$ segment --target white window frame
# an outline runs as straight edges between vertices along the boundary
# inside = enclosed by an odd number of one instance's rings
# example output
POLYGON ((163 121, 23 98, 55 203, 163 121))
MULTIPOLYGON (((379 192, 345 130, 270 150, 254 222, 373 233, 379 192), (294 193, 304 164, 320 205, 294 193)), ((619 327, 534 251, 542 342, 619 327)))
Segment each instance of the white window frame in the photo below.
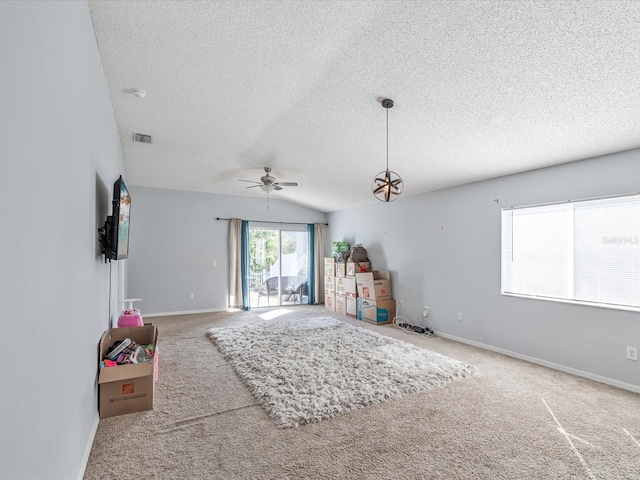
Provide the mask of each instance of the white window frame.
MULTIPOLYGON (((640 298, 638 284, 640 277, 638 265, 640 256, 640 193, 611 196, 508 208, 501 209, 501 295, 592 306, 619 310, 640 311, 640 298), (615 244, 634 245, 629 249, 629 264, 624 260, 618 265, 621 269, 619 278, 616 270, 613 274, 601 271, 602 263, 593 262, 599 266, 590 271, 597 280, 622 278, 632 270, 630 296, 626 302, 613 301, 611 296, 603 300, 606 294, 594 294, 585 286, 589 280, 583 280, 575 265, 589 266, 589 256, 585 257, 586 249, 576 251, 576 245, 579 239, 584 243, 585 239, 593 241, 597 238, 600 245, 615 244), (632 207, 632 235, 619 239, 605 235, 599 229, 597 235, 593 232, 576 238, 576 209, 580 209, 581 215, 588 215, 593 207, 615 207, 623 204, 632 207), (553 223, 552 213, 559 213, 561 229, 552 231, 557 235, 550 234, 549 246, 538 248, 537 242, 546 240, 546 235, 539 236, 532 232, 531 227, 536 220, 529 220, 528 228, 516 226, 514 234, 514 218, 526 221, 527 215, 541 215, 543 225, 549 226, 553 223), (550 286, 540 287, 540 272, 546 273, 544 265, 538 270, 535 261, 536 255, 545 252, 561 252, 566 263, 549 261, 551 276, 544 278, 543 282, 548 281, 550 286), (523 234, 536 238, 527 241, 523 234), (520 261, 518 261, 518 244, 520 244, 520 261), (555 286, 559 286, 556 292, 551 293, 555 286), (583 287, 579 294, 581 280, 583 287)), ((592 226, 588 219, 577 230, 586 231, 585 225, 592 226)), ((616 265, 606 263, 606 269, 616 265)), ((593 224, 599 224, 597 219, 593 224)))

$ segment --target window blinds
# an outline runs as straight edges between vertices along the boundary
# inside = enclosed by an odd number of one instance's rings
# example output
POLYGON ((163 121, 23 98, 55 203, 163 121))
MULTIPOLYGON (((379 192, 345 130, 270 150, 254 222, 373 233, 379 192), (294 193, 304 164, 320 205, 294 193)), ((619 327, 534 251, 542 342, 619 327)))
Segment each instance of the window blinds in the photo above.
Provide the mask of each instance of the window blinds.
POLYGON ((588 304, 606 307, 635 310, 640 309, 640 195, 569 202, 560 204, 504 209, 502 213, 502 294, 526 296, 544 299, 588 304))

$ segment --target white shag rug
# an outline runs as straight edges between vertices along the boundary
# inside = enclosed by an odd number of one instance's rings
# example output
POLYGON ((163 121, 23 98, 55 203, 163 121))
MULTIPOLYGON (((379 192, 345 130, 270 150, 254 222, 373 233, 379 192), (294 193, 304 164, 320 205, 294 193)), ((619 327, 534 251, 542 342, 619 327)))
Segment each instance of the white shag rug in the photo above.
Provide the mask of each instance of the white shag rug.
POLYGON ((274 320, 252 325, 212 328, 207 333, 278 426, 284 428, 315 422, 404 395, 442 386, 452 381, 474 375, 476 371, 475 367, 395 339, 328 317, 320 317, 303 320, 274 320))

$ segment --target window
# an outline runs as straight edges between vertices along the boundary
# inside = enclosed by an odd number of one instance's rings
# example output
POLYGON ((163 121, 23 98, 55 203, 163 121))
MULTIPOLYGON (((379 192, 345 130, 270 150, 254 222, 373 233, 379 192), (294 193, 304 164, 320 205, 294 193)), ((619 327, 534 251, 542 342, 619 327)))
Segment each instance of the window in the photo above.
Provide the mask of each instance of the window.
POLYGON ((629 310, 640 310, 640 195, 622 196, 502 210, 502 269, 501 290, 503 294, 629 310))

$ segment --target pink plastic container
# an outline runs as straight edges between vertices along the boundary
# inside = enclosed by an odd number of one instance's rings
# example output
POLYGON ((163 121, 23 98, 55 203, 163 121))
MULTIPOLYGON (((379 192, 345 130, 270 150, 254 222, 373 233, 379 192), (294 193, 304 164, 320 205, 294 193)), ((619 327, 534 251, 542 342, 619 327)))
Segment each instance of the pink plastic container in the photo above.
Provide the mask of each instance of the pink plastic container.
POLYGON ((141 299, 126 299, 120 302, 126 304, 126 308, 122 311, 118 321, 118 328, 133 327, 139 327, 144 325, 142 317, 139 309, 133 308, 133 301, 141 301, 141 299))
POLYGON ((121 314, 118 321, 118 328, 132 327, 136 327, 143 326, 143 320, 139 309, 134 309, 132 310, 124 310, 121 314))

